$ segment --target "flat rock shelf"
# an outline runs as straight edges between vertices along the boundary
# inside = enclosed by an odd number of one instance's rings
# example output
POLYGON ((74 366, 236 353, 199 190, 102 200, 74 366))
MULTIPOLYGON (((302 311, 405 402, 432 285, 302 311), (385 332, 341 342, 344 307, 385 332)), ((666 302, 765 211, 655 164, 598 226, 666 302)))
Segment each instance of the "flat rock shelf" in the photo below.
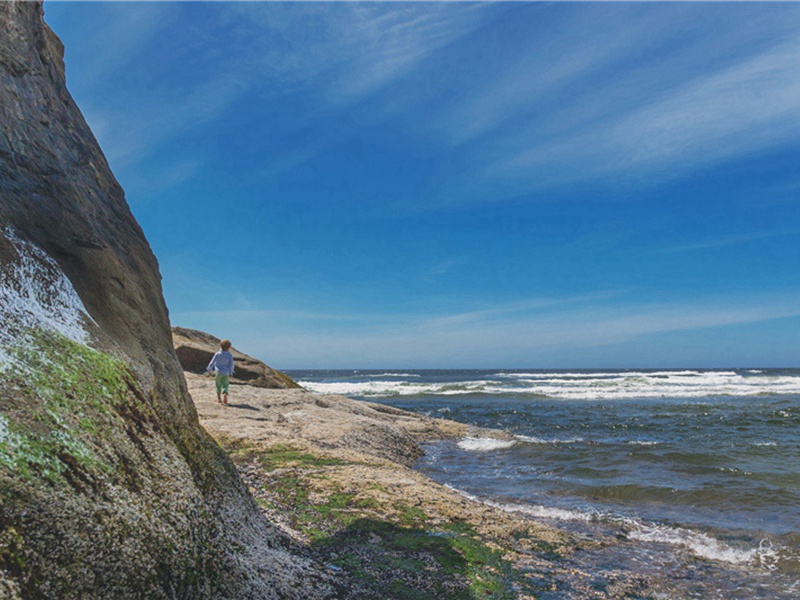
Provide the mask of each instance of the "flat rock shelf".
POLYGON ((422 454, 420 442, 477 435, 503 437, 503 432, 469 428, 464 425, 336 395, 320 395, 300 389, 281 390, 239 386, 233 389, 229 406, 217 403, 212 378, 186 373, 187 382, 202 424, 230 455, 266 518, 308 549, 310 555, 341 578, 350 598, 646 598, 648 581, 633 573, 622 571, 586 572, 573 557, 578 553, 616 542, 613 538, 583 538, 473 500, 452 489, 439 485, 411 467, 422 454))

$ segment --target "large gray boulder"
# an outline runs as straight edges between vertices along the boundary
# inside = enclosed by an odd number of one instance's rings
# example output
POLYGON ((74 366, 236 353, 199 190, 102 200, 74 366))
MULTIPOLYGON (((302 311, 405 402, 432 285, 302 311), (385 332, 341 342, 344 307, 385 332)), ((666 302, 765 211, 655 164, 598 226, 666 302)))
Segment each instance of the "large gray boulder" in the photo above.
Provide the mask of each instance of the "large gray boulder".
MULTIPOLYGON (((198 374, 203 374, 213 356, 220 348, 220 339, 212 335, 201 331, 180 327, 172 327, 173 346, 177 356, 184 370, 198 374)), ((302 387, 286 375, 270 367, 261 361, 243 353, 233 347, 229 350, 233 354, 235 369, 231 382, 259 387, 278 389, 297 388, 302 387)))
POLYGON ((158 265, 96 141, 66 88, 62 44, 44 22, 41 2, 0 1, 0 404, 0 598, 320 598, 341 596, 327 569, 302 556, 304 552, 264 519, 229 459, 200 425, 173 347, 158 265))

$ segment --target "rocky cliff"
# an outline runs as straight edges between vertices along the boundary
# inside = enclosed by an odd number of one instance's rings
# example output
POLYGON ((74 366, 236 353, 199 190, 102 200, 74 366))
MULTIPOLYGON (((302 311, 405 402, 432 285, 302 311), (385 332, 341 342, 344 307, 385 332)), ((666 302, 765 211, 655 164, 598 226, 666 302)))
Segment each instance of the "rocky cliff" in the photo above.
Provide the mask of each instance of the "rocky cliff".
MULTIPOLYGON (((172 333, 173 345, 177 356, 184 370, 199 374, 204 372, 215 352, 220 349, 220 339, 207 333, 182 327, 172 327, 172 333)), ((234 357, 235 371, 230 382, 274 389, 301 388, 302 387, 285 374, 271 368, 262 362, 233 348, 230 350, 234 357)))
POLYGON ((226 456, 200 426, 172 345, 157 263, 93 135, 66 89, 62 44, 44 22, 41 2, 0 2, 0 360, 0 597, 49 598, 226 598, 329 597, 336 594, 335 582, 263 518, 226 456))

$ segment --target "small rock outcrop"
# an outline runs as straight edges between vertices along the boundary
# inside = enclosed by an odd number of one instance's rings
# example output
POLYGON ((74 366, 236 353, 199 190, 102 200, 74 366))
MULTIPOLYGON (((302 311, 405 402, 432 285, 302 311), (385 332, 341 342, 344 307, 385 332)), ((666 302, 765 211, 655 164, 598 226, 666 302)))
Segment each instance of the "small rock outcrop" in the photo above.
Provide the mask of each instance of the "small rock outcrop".
MULTIPOLYGON (((196 330, 180 327, 172 327, 173 347, 184 370, 198 374, 203 373, 215 352, 219 350, 220 339, 210 334, 196 330)), ((234 357, 235 370, 231 382, 259 387, 277 389, 298 388, 302 387, 286 375, 269 367, 264 363, 239 351, 232 347, 230 351, 234 357)))

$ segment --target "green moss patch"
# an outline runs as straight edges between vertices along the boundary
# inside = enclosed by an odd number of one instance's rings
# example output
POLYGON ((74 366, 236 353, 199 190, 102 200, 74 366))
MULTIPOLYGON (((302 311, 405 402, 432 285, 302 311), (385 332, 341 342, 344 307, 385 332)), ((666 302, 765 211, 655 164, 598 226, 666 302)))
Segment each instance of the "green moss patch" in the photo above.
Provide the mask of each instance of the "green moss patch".
POLYGON ((516 598, 521 590, 530 591, 526 577, 504 558, 504 552, 486 540, 465 522, 437 523, 425 512, 424 505, 415 506, 398 499, 378 484, 360 485, 355 489, 346 489, 326 467, 346 466, 346 462, 283 446, 276 446, 260 452, 250 447, 247 451, 249 469, 258 464, 262 478, 256 496, 268 512, 281 515, 288 525, 304 536, 319 560, 343 570, 364 596, 406 599, 451 598, 516 598))
POLYGON ((333 536, 319 540, 315 548, 329 562, 343 569, 367 591, 386 597, 402 599, 422 599, 445 598, 460 599, 483 598, 517 598, 520 591, 527 591, 525 579, 503 557, 501 552, 492 548, 469 526, 434 528, 404 527, 387 521, 372 519, 358 519, 347 528, 333 536))
POLYGON ((134 379, 125 362, 71 340, 60 334, 38 330, 26 332, 25 343, 7 350, 17 365, 0 373, 0 380, 7 409, 0 417, 0 468, 25 481, 44 480, 53 483, 67 482, 85 485, 113 470, 96 445, 104 430, 129 427, 131 423, 123 424, 119 412, 130 413, 131 392, 137 388, 134 379))
POLYGON ((264 469, 269 471, 280 468, 293 467, 312 468, 343 465, 347 463, 341 459, 321 457, 307 452, 305 452, 283 445, 277 445, 259 453, 259 462, 264 469))

